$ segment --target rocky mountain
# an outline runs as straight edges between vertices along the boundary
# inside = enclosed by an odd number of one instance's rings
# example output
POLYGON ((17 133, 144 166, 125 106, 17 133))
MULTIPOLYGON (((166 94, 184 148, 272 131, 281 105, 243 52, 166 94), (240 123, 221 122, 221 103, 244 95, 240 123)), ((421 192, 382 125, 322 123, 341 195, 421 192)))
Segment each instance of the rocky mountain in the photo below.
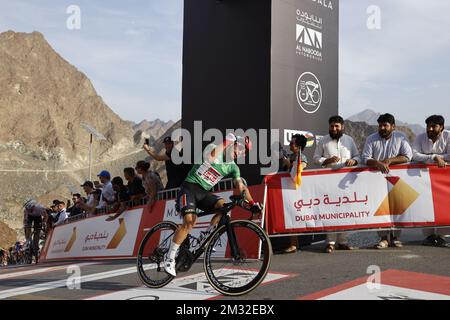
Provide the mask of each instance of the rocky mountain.
MULTIPOLYGON (((0 235, 3 234, 11 236, 17 234, 23 237, 22 222, 22 218, 23 210, 22 205, 25 199, 31 196, 35 198, 41 203, 45 205, 49 205, 53 199, 65 200, 70 199, 72 193, 79 193, 84 194, 80 184, 88 179, 88 168, 55 171, 53 170, 32 170, 16 172, 12 171, 0 170, 1 180, 7 184, 8 188, 4 189, 0 194, 0 221, 6 222, 0 225, 0 235)), ((108 170, 112 176, 123 176, 123 169, 126 167, 134 167, 137 161, 142 160, 150 161, 151 165, 151 169, 157 171, 165 184, 167 180, 164 163, 152 160, 144 150, 140 146, 136 146, 133 151, 115 159, 102 162, 95 163, 92 168, 92 173, 95 179, 95 175, 102 170, 108 170)), ((163 137, 160 138, 154 142, 153 146, 157 152, 163 150, 163 137)), ((164 135, 171 135, 173 131, 181 126, 181 121, 177 121, 164 135)))
POLYGON ((377 124, 377 120, 380 115, 380 113, 378 113, 370 109, 366 109, 348 118, 347 120, 354 122, 363 122, 371 125, 375 125, 377 124))
MULTIPOLYGON (((0 34, 0 137, 0 176, 4 186, 0 195, 0 247, 13 241, 17 234, 22 235, 23 203, 26 198, 33 197, 39 200, 42 204, 47 205, 54 199, 70 199, 72 192, 82 192, 80 184, 88 178, 88 154, 89 134, 81 127, 81 123, 87 123, 105 136, 107 141, 95 141, 92 173, 94 177, 100 170, 107 169, 115 176, 123 176, 123 167, 133 167, 138 160, 146 159, 147 155, 142 149, 142 133, 137 135, 133 127, 137 125, 123 120, 108 107, 97 93, 89 79, 52 49, 42 34, 35 32, 29 34, 9 31, 0 34)), ((173 124, 157 120, 153 122, 142 122, 142 129, 151 132, 156 149, 162 148, 162 141, 157 139, 173 124)), ((152 162, 152 168, 160 172, 164 180, 165 176, 162 163, 152 162)))
POLYGON ((79 168, 87 165, 88 155, 89 134, 79 126, 86 122, 106 137, 106 141, 96 143, 94 156, 98 160, 111 160, 134 149, 132 127, 113 112, 103 101, 88 78, 54 51, 41 33, 18 33, 10 31, 0 34, 0 106, 0 168, 79 168))
POLYGON ((16 232, 13 230, 7 225, 4 222, 0 221, 0 248, 7 249, 15 243, 16 239, 16 232))
POLYGON ((155 140, 159 138, 160 137, 175 124, 172 120, 167 122, 157 119, 153 121, 144 120, 139 123, 134 125, 133 128, 135 132, 141 131, 142 132, 149 137, 153 137, 155 140))
MULTIPOLYGON (((370 125, 377 125, 377 120, 381 113, 376 112, 370 109, 367 109, 350 117, 347 120, 354 122, 364 122, 370 125)), ((397 126, 406 127, 410 128, 412 132, 416 135, 425 132, 425 127, 421 125, 417 124, 409 124, 398 119, 396 119, 396 122, 397 126)))

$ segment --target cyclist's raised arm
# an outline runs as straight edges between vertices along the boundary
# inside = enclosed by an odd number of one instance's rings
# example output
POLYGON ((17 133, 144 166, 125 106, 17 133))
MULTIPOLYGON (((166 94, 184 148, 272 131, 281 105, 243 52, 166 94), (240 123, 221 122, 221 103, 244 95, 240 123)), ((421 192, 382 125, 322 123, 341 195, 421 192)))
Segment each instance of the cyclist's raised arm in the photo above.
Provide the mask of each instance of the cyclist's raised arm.
POLYGON ((206 155, 208 161, 212 163, 213 162, 222 155, 224 151, 229 145, 233 144, 237 141, 237 137, 232 133, 231 133, 226 136, 226 137, 223 143, 220 144, 215 147, 213 150, 205 149, 205 157, 206 155))
POLYGON ((212 149, 209 148, 205 149, 205 160, 210 163, 212 163, 221 156, 223 152, 226 147, 226 144, 224 143, 219 144, 219 145, 212 149))

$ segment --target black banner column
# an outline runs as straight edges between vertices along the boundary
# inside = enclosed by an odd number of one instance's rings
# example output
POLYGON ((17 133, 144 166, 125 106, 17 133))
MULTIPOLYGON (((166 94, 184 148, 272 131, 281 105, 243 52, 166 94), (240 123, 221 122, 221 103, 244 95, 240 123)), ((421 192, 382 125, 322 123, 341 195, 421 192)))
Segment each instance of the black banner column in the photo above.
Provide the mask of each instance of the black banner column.
MULTIPOLYGON (((338 0, 185 0, 184 18, 182 126, 193 134, 194 121, 202 121, 204 131, 210 128, 227 129, 280 129, 280 142, 287 148, 286 143, 293 134, 299 132, 310 137, 309 149, 305 154, 312 159, 316 137, 328 133, 328 118, 338 113, 338 30, 339 8, 338 0)), ((242 174, 252 184, 261 182, 260 165, 246 165, 241 167, 242 174)))

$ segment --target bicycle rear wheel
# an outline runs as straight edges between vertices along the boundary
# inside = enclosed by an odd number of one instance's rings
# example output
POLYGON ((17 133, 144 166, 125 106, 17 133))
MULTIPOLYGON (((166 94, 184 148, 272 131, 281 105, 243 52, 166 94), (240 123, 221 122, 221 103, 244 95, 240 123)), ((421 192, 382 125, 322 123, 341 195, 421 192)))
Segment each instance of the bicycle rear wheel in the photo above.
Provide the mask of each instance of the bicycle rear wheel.
POLYGON ((177 228, 176 224, 172 222, 161 222, 153 227, 145 236, 140 245, 137 257, 137 266, 139 278, 148 288, 161 288, 171 282, 174 277, 166 273, 163 266, 164 256, 168 252, 175 232, 177 228))
POLYGON ((231 256, 228 240, 229 236, 225 225, 215 231, 205 251, 204 265, 205 273, 209 282, 216 290, 225 295, 232 296, 242 295, 248 293, 257 287, 264 279, 269 269, 270 265, 272 252, 271 243, 266 233, 256 224, 250 221, 231 221, 230 226, 234 233, 236 241, 236 245, 239 251, 240 258, 237 260, 231 256), (259 244, 262 251, 258 252, 259 244), (218 257, 226 255, 223 258, 218 257))

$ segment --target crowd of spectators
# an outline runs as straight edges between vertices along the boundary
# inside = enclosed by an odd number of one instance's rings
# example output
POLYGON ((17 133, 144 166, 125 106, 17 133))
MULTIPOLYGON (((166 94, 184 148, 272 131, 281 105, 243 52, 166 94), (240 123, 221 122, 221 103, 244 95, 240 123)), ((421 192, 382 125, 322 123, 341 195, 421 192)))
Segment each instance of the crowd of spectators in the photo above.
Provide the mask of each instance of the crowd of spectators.
MULTIPOLYGON (((396 130, 395 117, 388 113, 381 115, 378 119, 378 131, 367 138, 363 149, 360 153, 352 137, 345 134, 345 122, 341 116, 334 116, 329 119, 329 134, 320 139, 317 143, 312 163, 317 166, 336 169, 348 167, 367 166, 388 175, 392 166, 404 164, 411 162, 427 164, 435 164, 439 168, 446 168, 450 159, 450 131, 445 130, 445 119, 439 115, 430 116, 425 121, 427 131, 417 136, 412 146, 405 134, 396 130)), ((440 229, 424 229, 423 233, 425 237, 423 245, 431 246, 446 247, 450 246, 444 238, 450 235, 450 228, 442 228, 440 229)), ((298 154, 299 147, 303 151, 306 144, 306 137, 299 135, 295 135, 290 142, 291 156, 290 156, 282 152, 280 162, 284 170, 290 171, 296 158, 291 155, 298 154)), ((348 242, 349 231, 327 235, 326 253, 331 253, 337 250, 356 250, 348 242)), ((400 239, 401 231, 378 231, 379 240, 376 246, 377 249, 384 249, 390 247, 403 247, 400 239)), ((284 249, 284 253, 295 253, 298 248, 297 237, 290 237, 289 246, 284 249)), ((308 160, 302 153, 302 160, 303 168, 307 168, 309 164, 308 160)))
POLYGON ((14 245, 7 249, 0 248, 0 266, 11 264, 18 264, 25 263, 23 258, 25 249, 37 229, 36 245, 42 246, 43 242, 38 244, 40 238, 45 239, 48 230, 62 224, 72 221, 100 215, 111 214, 106 220, 111 221, 115 219, 129 208, 134 206, 147 205, 151 211, 157 199, 158 192, 178 188, 190 169, 190 166, 183 164, 178 165, 173 163, 171 159, 174 143, 170 137, 165 137, 164 142, 164 149, 161 154, 157 154, 146 142, 143 147, 154 160, 166 162, 167 182, 165 188, 158 172, 151 170, 149 161, 138 161, 134 167, 128 167, 123 170, 123 178, 119 176, 114 177, 106 170, 102 170, 97 176, 98 180, 92 181, 86 181, 79 186, 84 190, 80 193, 73 193, 70 200, 55 199, 47 206, 39 203, 33 199, 28 199, 24 205, 24 217, 25 241, 17 241, 14 245))
POLYGON ((84 192, 83 195, 79 193, 72 194, 72 199, 66 202, 59 200, 54 200, 52 204, 47 208, 48 217, 47 224, 49 228, 74 220, 104 214, 115 213, 107 219, 112 221, 119 216, 130 207, 141 205, 147 205, 151 211, 157 199, 158 192, 178 188, 190 169, 190 166, 183 164, 176 164, 172 162, 171 155, 174 150, 174 142, 169 136, 164 139, 164 149, 161 154, 157 154, 146 142, 143 147, 152 158, 157 161, 165 161, 167 176, 167 183, 165 188, 159 173, 150 169, 151 166, 149 162, 141 160, 136 163, 135 167, 128 167, 123 170, 123 177, 119 176, 114 177, 106 170, 101 171, 97 176, 98 181, 85 181, 81 186, 84 192))

